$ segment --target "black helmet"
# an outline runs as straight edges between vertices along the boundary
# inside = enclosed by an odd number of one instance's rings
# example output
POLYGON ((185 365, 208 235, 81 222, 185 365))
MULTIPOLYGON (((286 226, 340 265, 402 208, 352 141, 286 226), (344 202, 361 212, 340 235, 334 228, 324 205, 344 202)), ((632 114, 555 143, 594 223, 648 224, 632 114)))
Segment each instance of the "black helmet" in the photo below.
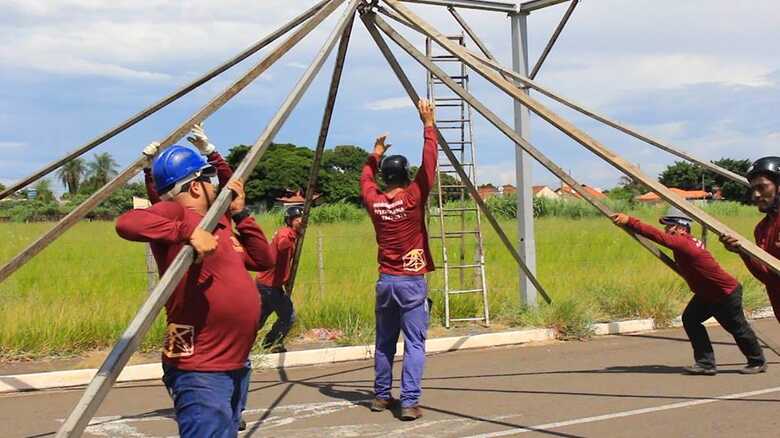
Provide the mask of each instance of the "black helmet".
POLYGON ((761 175, 766 176, 776 183, 776 184, 780 182, 780 157, 772 156, 764 157, 757 160, 749 167, 747 174, 747 179, 751 179, 761 175))
POLYGON ((304 210, 302 206, 297 205, 295 206, 291 206, 286 209, 284 216, 284 220, 287 225, 290 226, 295 218, 303 216, 304 210))
POLYGON ((380 168, 382 180, 387 184, 402 184, 409 181, 409 166, 408 161, 403 155, 393 155, 383 158, 380 164, 380 168))

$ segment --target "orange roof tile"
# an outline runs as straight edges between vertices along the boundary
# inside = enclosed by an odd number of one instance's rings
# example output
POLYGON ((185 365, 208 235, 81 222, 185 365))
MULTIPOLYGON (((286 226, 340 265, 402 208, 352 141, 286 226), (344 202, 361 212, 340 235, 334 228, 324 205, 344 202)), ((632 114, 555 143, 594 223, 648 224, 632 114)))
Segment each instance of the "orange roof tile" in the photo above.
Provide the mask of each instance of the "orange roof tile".
MULTIPOLYGON (((677 188, 670 188, 670 190, 677 194, 685 199, 707 199, 711 194, 705 191, 699 190, 691 190, 689 191, 677 188)), ((645 194, 637 197, 636 196, 636 200, 643 202, 651 202, 660 201, 661 199, 655 192, 649 192, 645 194)))

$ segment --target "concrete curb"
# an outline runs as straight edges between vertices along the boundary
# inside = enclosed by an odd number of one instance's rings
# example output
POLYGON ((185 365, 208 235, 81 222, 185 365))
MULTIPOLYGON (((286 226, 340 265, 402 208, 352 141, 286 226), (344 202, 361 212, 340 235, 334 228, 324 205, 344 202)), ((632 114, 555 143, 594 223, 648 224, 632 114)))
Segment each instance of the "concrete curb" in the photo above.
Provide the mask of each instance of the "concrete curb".
MULTIPOLYGON (((428 354, 470 349, 514 345, 535 342, 549 341, 556 339, 556 331, 552 329, 537 328, 513 331, 430 339, 426 342, 426 350, 428 354)), ((252 358, 254 368, 281 368, 370 359, 374 357, 374 345, 329 348, 263 355, 252 358)), ((64 371, 0 376, 0 393, 8 393, 88 385, 98 369, 83 369, 64 371)), ((654 319, 640 319, 592 324, 593 335, 612 335, 655 330, 654 319)), ((160 379, 163 372, 159 363, 126 366, 116 381, 125 382, 160 379)), ((764 308, 752 313, 752 320, 774 316, 771 308, 764 308)), ((401 356, 403 351, 403 343, 398 343, 397 356, 401 356)), ((673 327, 681 324, 678 318, 673 323, 673 327)))

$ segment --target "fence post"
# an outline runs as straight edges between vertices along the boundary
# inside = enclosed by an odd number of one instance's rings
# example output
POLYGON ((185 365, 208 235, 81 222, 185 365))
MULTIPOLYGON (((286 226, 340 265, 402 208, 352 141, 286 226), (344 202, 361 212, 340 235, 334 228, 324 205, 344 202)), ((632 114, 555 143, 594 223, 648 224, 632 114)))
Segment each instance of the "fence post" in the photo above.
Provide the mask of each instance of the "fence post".
POLYGON ((322 300, 324 296, 325 280, 324 260, 323 237, 321 230, 317 230, 317 254, 318 276, 319 288, 320 300, 322 300))
POLYGON ((152 253, 150 244, 145 245, 146 270, 147 278, 147 283, 149 294, 153 291, 158 282, 159 277, 158 272, 157 265, 152 253))

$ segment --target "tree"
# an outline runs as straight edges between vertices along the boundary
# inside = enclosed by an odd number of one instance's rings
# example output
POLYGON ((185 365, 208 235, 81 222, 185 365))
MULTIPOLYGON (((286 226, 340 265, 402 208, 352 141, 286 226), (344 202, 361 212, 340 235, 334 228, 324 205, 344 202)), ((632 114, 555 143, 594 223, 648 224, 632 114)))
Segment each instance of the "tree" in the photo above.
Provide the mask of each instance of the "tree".
MULTIPOLYGON (((273 205, 276 198, 283 196, 290 190, 305 192, 314 156, 312 149, 291 144, 271 144, 248 179, 245 187, 248 203, 252 204, 263 203, 269 207, 273 205)), ((340 145, 324 151, 315 191, 321 194, 324 201, 330 203, 342 201, 356 204, 360 202, 359 180, 362 167, 368 156, 368 152, 357 146, 351 145, 340 145)), ((235 168, 248 152, 249 146, 240 145, 231 148, 226 158, 229 164, 235 168)))
POLYGON ((619 180, 618 186, 608 191, 607 195, 610 199, 627 201, 632 203, 636 197, 648 192, 648 189, 642 184, 627 176, 621 176, 619 180))
MULTIPOLYGON (((687 190, 700 190, 713 191, 719 187, 724 199, 728 200, 744 202, 747 191, 744 186, 718 174, 705 170, 698 166, 687 162, 678 161, 667 167, 659 176, 659 181, 668 187, 675 187, 687 190)), ((722 158, 712 163, 744 176, 751 163, 749 159, 738 159, 722 158)))
POLYGON ((0 192, 4 191, 7 188, 3 185, 5 184, 0 183, 0 192))
POLYGON ((336 202, 341 201, 360 204, 360 192, 359 181, 362 168, 368 157, 368 152, 357 146, 351 145, 340 145, 324 152, 322 163, 318 177, 318 184, 317 189, 323 196, 326 202, 336 202))
POLYGON ((41 179, 34 187, 37 193, 37 194, 35 199, 43 203, 51 203, 54 199, 54 195, 51 189, 51 181, 48 179, 41 179))
MULTIPOLYGON (((268 207, 272 206, 276 198, 283 196, 290 190, 304 190, 308 181, 308 176, 313 158, 312 150, 291 144, 271 144, 249 177, 245 185, 247 204, 263 203, 268 207)), ((249 146, 240 145, 230 149, 226 159, 233 168, 237 167, 249 151, 249 146)))
MULTIPOLYGON (((714 182, 714 186, 720 187, 723 199, 743 202, 747 201, 746 197, 748 193, 746 187, 723 176, 712 173, 708 173, 714 182)), ((712 163, 745 177, 751 164, 751 160, 745 159, 740 160, 738 159, 722 158, 712 163)))
MULTIPOLYGON (((134 196, 139 197, 146 197, 147 195, 145 184, 140 182, 126 184, 118 189, 86 216, 91 219, 112 219, 133 208, 133 204, 132 200, 134 196)), ((69 198, 61 208, 64 213, 68 213, 85 201, 90 195, 82 192, 69 198)))
POLYGON ((64 164, 58 171, 57 176, 64 186, 66 186, 70 195, 75 195, 78 191, 83 177, 87 171, 87 168, 85 162, 82 158, 76 158, 64 164))
POLYGON ((108 183, 110 179, 111 179, 118 174, 118 164, 108 152, 97 154, 95 154, 93 160, 87 164, 87 169, 86 174, 87 178, 83 186, 86 186, 87 191, 93 192, 108 183))
MULTIPOLYGON (((677 161, 663 170, 659 176, 659 181, 667 187, 673 187, 688 190, 702 190, 702 179, 703 171, 697 166, 685 161, 677 161)), ((704 185, 706 186, 706 180, 704 185)))

